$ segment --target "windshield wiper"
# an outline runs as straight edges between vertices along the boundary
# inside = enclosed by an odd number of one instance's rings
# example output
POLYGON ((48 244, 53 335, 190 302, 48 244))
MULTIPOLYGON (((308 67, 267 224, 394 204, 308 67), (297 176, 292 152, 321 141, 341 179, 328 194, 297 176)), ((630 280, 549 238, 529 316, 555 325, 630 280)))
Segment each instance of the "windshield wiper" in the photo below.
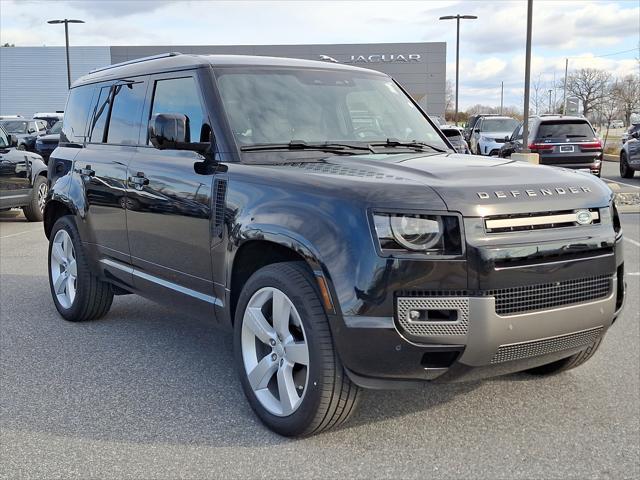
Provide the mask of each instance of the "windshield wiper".
POLYGON ((437 152, 444 153, 448 151, 446 150, 435 146, 426 142, 414 141, 403 142, 393 138, 389 138, 384 142, 369 143, 369 147, 385 147, 389 148, 402 147, 410 148, 422 151, 426 148, 433 150, 437 152))
POLYGON ((317 150, 327 152, 353 155, 363 151, 370 152, 374 151, 368 146, 361 146, 352 144, 327 142, 321 143, 309 143, 305 141, 297 140, 293 140, 288 143, 259 144, 243 146, 239 149, 242 151, 258 151, 281 150, 317 150))

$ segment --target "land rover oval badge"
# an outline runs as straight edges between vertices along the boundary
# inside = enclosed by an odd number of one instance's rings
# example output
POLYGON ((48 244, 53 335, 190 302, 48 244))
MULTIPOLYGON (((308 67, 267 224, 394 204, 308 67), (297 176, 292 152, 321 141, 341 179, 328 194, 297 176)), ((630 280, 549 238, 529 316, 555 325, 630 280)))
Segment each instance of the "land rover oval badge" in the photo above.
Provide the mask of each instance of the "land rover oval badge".
POLYGON ((592 216, 591 212, 587 210, 580 210, 576 212, 576 220, 579 225, 586 225, 591 224, 593 219, 592 216))

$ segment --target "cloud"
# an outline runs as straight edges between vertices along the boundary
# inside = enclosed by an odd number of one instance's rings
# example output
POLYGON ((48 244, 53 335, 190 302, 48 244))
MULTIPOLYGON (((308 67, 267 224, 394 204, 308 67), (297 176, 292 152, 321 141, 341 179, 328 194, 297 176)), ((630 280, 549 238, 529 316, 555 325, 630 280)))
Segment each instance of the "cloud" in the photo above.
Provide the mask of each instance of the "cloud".
POLYGON ((64 2, 60 2, 66 4, 70 7, 84 12, 94 18, 125 17, 144 12, 148 14, 177 2, 169 0, 72 0, 64 2))

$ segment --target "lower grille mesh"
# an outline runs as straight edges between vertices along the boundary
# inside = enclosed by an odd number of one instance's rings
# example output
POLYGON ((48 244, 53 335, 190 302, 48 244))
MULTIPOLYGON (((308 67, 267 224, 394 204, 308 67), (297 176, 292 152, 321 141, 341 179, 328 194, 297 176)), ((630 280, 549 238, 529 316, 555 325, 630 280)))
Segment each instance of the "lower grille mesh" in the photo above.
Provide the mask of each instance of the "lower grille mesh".
POLYGON ((528 342, 500 346, 490 362, 493 364, 528 358, 561 351, 592 344, 600 337, 603 331, 603 327, 597 327, 595 328, 561 336, 528 342))
POLYGON ((421 337, 451 335, 465 335, 468 329, 469 313, 469 302, 468 298, 460 298, 453 297, 449 298, 397 298, 397 304, 398 320, 401 328, 408 334, 421 337), (456 310, 458 313, 458 320, 454 322, 412 321, 409 317, 410 310, 428 310, 433 309, 456 310))
POLYGON ((611 275, 596 276, 550 283, 491 290, 485 292, 486 295, 495 297, 496 313, 500 315, 507 315, 517 313, 548 309, 560 306, 586 302, 605 297, 609 294, 611 287, 611 275))

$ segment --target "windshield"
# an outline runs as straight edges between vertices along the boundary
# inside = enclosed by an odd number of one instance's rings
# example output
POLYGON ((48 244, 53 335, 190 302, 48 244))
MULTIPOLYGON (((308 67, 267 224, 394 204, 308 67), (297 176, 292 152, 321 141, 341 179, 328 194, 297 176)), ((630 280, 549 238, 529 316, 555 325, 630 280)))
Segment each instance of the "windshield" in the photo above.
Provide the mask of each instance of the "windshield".
POLYGON ((349 71, 305 69, 259 69, 234 68, 218 70, 218 85, 231 128, 240 146, 272 144, 285 144, 295 140, 310 143, 335 142, 384 142, 388 139, 410 142, 424 142, 443 149, 448 149, 437 132, 401 90, 386 76, 349 71))
POLYGON ((441 129, 441 130, 448 139, 453 140, 460 140, 461 138, 461 133, 456 129, 441 129))
POLYGON ((538 138, 593 138, 595 135, 589 124, 584 121, 549 121, 540 124, 538 132, 538 138))
POLYGON ((497 119, 485 118, 482 124, 482 132, 512 132, 519 123, 514 119, 497 119))
POLYGON ((8 133, 12 133, 23 134, 27 132, 28 121, 6 121, 1 123, 8 133))
POLYGON ((63 126, 62 121, 58 121, 52 126, 48 133, 51 134, 59 134, 61 131, 63 126))

